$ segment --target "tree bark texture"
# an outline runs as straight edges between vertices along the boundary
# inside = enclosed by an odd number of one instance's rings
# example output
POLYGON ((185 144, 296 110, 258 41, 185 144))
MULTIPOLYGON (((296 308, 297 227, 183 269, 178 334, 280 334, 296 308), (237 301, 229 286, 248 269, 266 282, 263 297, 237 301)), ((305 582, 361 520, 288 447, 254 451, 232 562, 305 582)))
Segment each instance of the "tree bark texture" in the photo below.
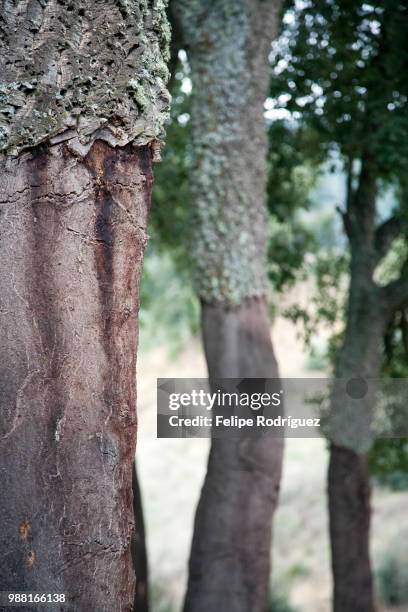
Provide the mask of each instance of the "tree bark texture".
MULTIPOLYGON (((244 377, 248 378, 277 377, 278 372, 270 337, 270 328, 265 297, 267 290, 266 255, 266 163, 267 141, 263 107, 268 92, 270 44, 277 30, 279 2, 218 0, 212 2, 176 0, 175 12, 191 67, 193 160, 192 177, 195 278, 197 292, 202 302, 202 333, 210 378, 244 377)), ((282 440, 265 438, 258 440, 212 440, 208 468, 197 511, 189 567, 189 577, 184 612, 266 612, 270 573, 271 522, 277 501, 281 471, 283 447, 282 440)))
POLYGON ((268 59, 271 49, 271 42, 277 32, 279 1, 219 0, 209 3, 203 0, 174 0, 173 14, 178 20, 178 28, 188 55, 193 87, 191 105, 192 139, 193 254, 195 265, 195 283, 200 298, 208 304, 217 303, 239 305, 249 297, 265 295, 267 289, 266 256, 266 164, 267 142, 266 124, 263 115, 265 101, 268 95, 270 68, 268 59))
POLYGON ((60 609, 82 611, 132 610, 135 579, 130 551, 133 526, 132 468, 136 441, 135 370, 139 285, 152 180, 150 146, 115 148, 97 139, 84 159, 74 156, 65 145, 39 146, 18 158, 1 162, 2 187, 0 225, 0 403, 1 425, 0 444, 1 492, 0 575, 1 589, 66 594, 70 603, 60 609))
POLYGON ((135 370, 139 284, 152 179, 151 161, 160 141, 169 106, 167 61, 170 33, 163 1, 81 0, 74 2, 24 0, 13 2, 2 1, 0 39, 0 176, 2 193, 0 207, 0 423, 1 517, 0 588, 65 593, 70 601, 63 609, 83 611, 131 610, 135 583, 131 549, 133 526, 132 467, 136 441, 135 370))
POLYGON ((51 139, 68 140, 82 155, 84 147, 98 137, 121 146, 131 142, 142 146, 163 135, 163 125, 168 113, 169 97, 166 85, 168 74, 167 62, 170 34, 165 9, 167 4, 161 1, 85 0, 72 1, 50 0, 39 2, 35 0, 21 0, 17 2, 1 1, 2 26, 0 32, 0 150, 15 155, 26 149, 51 139))

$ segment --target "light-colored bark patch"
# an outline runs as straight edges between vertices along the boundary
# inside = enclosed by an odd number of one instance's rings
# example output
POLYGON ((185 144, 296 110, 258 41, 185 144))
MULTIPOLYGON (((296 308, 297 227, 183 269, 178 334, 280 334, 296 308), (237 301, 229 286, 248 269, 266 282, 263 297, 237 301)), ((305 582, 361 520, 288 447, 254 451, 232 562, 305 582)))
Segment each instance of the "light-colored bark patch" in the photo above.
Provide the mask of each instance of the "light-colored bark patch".
POLYGON ((21 151, 62 134, 59 140, 71 140, 79 154, 87 153, 82 148, 97 138, 104 139, 114 145, 125 145, 132 140, 139 146, 161 137, 169 106, 169 95, 166 88, 168 76, 167 62, 170 33, 165 12, 166 1, 162 0, 146 1, 109 0, 102 2, 83 0, 68 2, 24 0, 16 3, 8 3, 2 14, 3 22, 0 37, 0 150, 15 155, 21 151))

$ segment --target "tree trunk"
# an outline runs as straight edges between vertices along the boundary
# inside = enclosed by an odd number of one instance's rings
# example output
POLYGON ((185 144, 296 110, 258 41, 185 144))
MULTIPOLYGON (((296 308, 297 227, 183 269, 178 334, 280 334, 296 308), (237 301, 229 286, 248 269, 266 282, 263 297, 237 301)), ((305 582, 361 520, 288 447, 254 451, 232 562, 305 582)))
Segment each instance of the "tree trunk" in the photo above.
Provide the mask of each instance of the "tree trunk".
MULTIPOLYGON (((272 517, 277 503, 281 473, 283 440, 266 437, 259 439, 251 438, 240 440, 212 439, 207 472, 196 515, 189 569, 189 581, 184 611, 205 612, 224 610, 231 612, 265 612, 269 590, 272 517)), ((267 311, 264 299, 251 298, 235 309, 203 304, 203 337, 210 378, 240 378, 277 377, 277 366, 270 339, 267 311)))
MULTIPOLYGON (((358 435, 353 443, 338 444, 337 435, 331 445, 328 478, 329 512, 333 578, 334 582, 333 605, 334 612, 375 612, 373 583, 369 549, 370 545, 370 480, 366 440, 358 441, 358 435)), ((355 248, 352 256, 350 294, 344 343, 338 355, 336 366, 336 379, 377 378, 380 374, 381 344, 386 322, 386 312, 381 300, 379 292, 372 282, 372 259, 363 247, 361 253, 355 248)), ((347 408, 347 398, 341 397, 344 424, 337 422, 338 433, 341 438, 350 425, 350 412, 347 408)), ((359 404, 369 413, 372 408, 369 403, 371 399, 368 394, 359 404)), ((355 431, 361 424, 360 415, 356 413, 351 423, 355 431)), ((334 398, 332 408, 336 409, 334 398)))
POLYGON ((64 145, 39 147, 1 168, 4 191, 2 196, 0 257, 1 301, 0 352, 1 392, 1 468, 2 472, 0 573, 2 590, 26 590, 67 594, 70 610, 128 610, 132 609, 134 582, 130 545, 133 526, 132 489, 132 469, 136 438, 135 386, 138 292, 152 179, 150 147, 116 149, 104 142, 96 141, 83 161, 73 156, 64 145))
POLYGON ((370 480, 367 455, 357 453, 352 450, 332 444, 330 450, 330 458, 328 479, 330 528, 334 589, 333 612, 371 612, 375 611, 372 574, 369 554, 370 532, 370 480))
POLYGON ((168 109, 166 82, 169 33, 163 4, 142 2, 124 3, 117 0, 69 2, 24 0, 5 4, 0 35, 1 108, 0 113, 0 376, 0 458, 1 480, 0 589, 65 594, 68 602, 59 609, 80 611, 132 610, 135 581, 131 550, 133 530, 132 468, 136 439, 136 413, 135 364, 137 344, 139 285, 152 180, 151 161, 168 109))
MULTIPOLYGON (((263 108, 268 93, 270 48, 277 30, 279 1, 220 0, 210 3, 175 0, 175 10, 191 67, 193 160, 192 185, 194 223, 193 251, 197 292, 202 302, 202 327, 209 377, 277 377, 278 372, 270 338, 270 329, 265 298, 268 284, 266 269, 266 163, 267 139, 263 108)), ((271 521, 276 506, 282 463, 282 441, 274 439, 255 439, 235 441, 213 439, 207 473, 196 515, 189 569, 189 578, 184 610, 188 612, 266 612, 270 572, 271 521)))
MULTIPOLYGON (((381 374, 381 363, 385 330, 398 309, 405 308, 408 302, 408 281, 403 269, 399 278, 381 287, 374 280, 375 269, 389 250, 394 240, 403 231, 400 215, 395 213, 387 220, 377 226, 378 168, 372 151, 363 149, 361 156, 361 165, 356 189, 353 185, 353 158, 348 159, 346 202, 346 210, 343 216, 344 228, 350 243, 351 256, 349 292, 345 334, 342 346, 337 355, 335 373, 337 379, 343 380, 357 379, 377 379, 381 374)), ((370 540, 370 479, 367 454, 371 444, 370 435, 366 436, 360 426, 365 429, 370 424, 375 396, 375 380, 368 384, 366 393, 355 393, 349 388, 345 394, 332 396, 332 416, 336 421, 336 428, 332 431, 328 483, 330 530, 334 586, 333 603, 334 612, 375 612, 375 600, 369 550, 370 540)))

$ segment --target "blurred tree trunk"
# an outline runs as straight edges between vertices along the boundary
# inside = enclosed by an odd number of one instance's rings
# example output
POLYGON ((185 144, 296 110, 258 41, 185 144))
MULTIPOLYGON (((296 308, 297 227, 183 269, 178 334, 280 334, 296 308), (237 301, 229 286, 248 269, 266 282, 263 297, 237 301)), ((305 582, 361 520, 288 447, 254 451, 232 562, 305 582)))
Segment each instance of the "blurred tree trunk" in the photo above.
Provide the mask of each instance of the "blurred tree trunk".
POLYGON ((0 589, 65 594, 68 602, 61 609, 98 612, 133 609, 135 579, 131 550, 133 530, 132 473, 136 439, 136 410, 135 365, 137 345, 139 286, 152 181, 152 142, 161 136, 169 99, 165 88, 168 33, 165 12, 135 1, 130 7, 114 1, 66 3, 25 1, 8 4, 2 15, 0 70, 2 74, 0 240, 0 455, 1 482, 0 589))
MULTIPOLYGON (((334 585, 334 612, 370 612, 374 611, 374 592, 369 550, 370 540, 370 495, 371 491, 367 448, 343 444, 335 440, 331 442, 328 481, 330 531, 334 585)), ((337 363, 336 379, 375 378, 380 375, 380 352, 383 326, 375 293, 362 287, 355 287, 360 283, 352 274, 348 324, 344 343, 337 363)), ((355 415, 352 426, 356 430, 360 428, 359 415, 355 415)))
POLYGON ((373 160, 367 153, 363 157, 356 190, 352 188, 351 161, 346 211, 343 217, 345 229, 350 243, 351 255, 349 296, 344 339, 337 356, 335 374, 337 379, 357 379, 357 395, 350 391, 351 403, 347 405, 349 397, 333 398, 332 403, 333 413, 339 408, 344 417, 336 424, 336 430, 331 442, 328 482, 330 531, 334 588, 333 604, 334 612, 372 612, 376 610, 369 550, 370 540, 370 477, 368 467, 368 452, 371 440, 365 436, 364 414, 371 415, 373 397, 368 392, 365 396, 363 382, 361 400, 358 388, 358 379, 374 379, 381 376, 382 342, 386 327, 395 312, 408 302, 408 279, 401 278, 385 287, 379 287, 374 280, 375 268, 401 230, 400 220, 393 217, 376 228, 377 179, 373 160), (360 405, 364 409, 357 415, 352 400, 360 399, 360 405), (339 398, 342 405, 335 406, 339 398))
MULTIPOLYGON (((270 325, 266 300, 267 287, 266 258, 266 163, 267 141, 263 105, 268 94, 269 72, 268 56, 278 25, 278 2, 217 0, 211 3, 176 0, 172 6, 190 62, 193 86, 192 101, 193 169, 192 180, 194 219, 193 253, 196 266, 196 284, 202 307, 202 333, 210 378, 278 377, 278 370, 270 337, 270 325)), ((213 440, 211 445, 207 472, 196 515, 190 560, 188 586, 184 608, 185 612, 265 612, 269 590, 272 517, 277 503, 281 472, 283 440, 213 440)))
POLYGON ((136 581, 134 607, 134 612, 148 612, 149 606, 148 562, 146 540, 144 517, 141 491, 135 462, 133 473, 133 500, 135 523, 135 527, 134 540, 132 548, 133 554, 133 559, 136 577, 136 581))
MULTIPOLYGON (((271 569, 270 562, 273 514, 277 505, 282 463, 283 441, 266 436, 239 440, 212 439, 207 471, 196 514, 189 569, 189 580, 185 606, 186 611, 197 611, 227 609, 233 612, 248 611, 266 611, 271 569)), ((234 309, 218 304, 202 304, 202 328, 205 352, 210 378, 266 378, 279 377, 270 337, 270 324, 265 300, 253 297, 234 309)))

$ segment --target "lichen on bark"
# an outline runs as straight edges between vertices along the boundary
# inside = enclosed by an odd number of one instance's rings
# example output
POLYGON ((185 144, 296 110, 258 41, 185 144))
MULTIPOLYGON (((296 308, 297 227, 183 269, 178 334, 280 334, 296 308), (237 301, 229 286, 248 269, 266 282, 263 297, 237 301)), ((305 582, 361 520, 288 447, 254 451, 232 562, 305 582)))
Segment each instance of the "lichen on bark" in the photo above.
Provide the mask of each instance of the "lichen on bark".
POLYGON ((197 292, 205 302, 238 305, 248 298, 262 295, 267 292, 266 254, 266 126, 263 120, 263 105, 267 96, 269 76, 268 55, 277 25, 278 2, 270 2, 243 0, 216 0, 211 3, 204 0, 178 0, 175 5, 191 67, 193 87, 192 98, 193 170, 192 181, 193 203, 193 252, 197 292))
POLYGON ((23 150, 55 137, 77 143, 77 149, 85 154, 91 142, 98 138, 108 140, 111 144, 123 146, 130 142, 141 145, 161 137, 169 106, 169 95, 166 88, 168 73, 167 64, 170 33, 165 12, 167 1, 91 0, 22 0, 22 2, 2 2, 2 26, 0 37, 0 150, 8 154, 16 155, 23 150))

